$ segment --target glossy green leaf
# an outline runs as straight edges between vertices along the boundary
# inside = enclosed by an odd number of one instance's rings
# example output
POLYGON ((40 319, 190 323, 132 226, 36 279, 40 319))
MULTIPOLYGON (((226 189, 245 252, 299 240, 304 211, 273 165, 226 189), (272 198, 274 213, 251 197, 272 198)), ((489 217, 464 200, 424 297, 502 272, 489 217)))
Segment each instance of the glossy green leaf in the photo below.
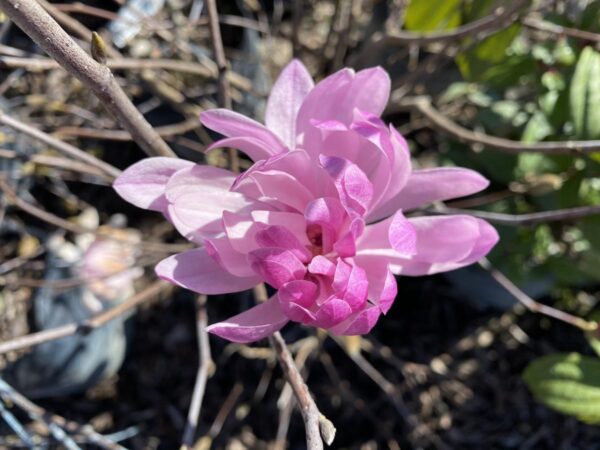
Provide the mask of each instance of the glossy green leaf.
POLYGON ((600 138, 600 108, 597 107, 600 105, 600 53, 596 52, 593 48, 588 46, 581 53, 575 69, 570 89, 570 110, 576 137, 582 139, 595 139, 600 138))
POLYGON ((460 8, 463 0, 426 1, 420 0, 411 0, 406 11, 404 21, 404 25, 407 30, 418 31, 429 31, 450 29, 460 25, 461 19, 461 13, 460 8))
POLYGON ((600 359, 586 356, 575 353, 570 354, 554 354, 540 358, 529 364, 523 374, 523 379, 536 398, 550 408, 565 414, 573 416, 585 422, 592 423, 600 423, 600 359))

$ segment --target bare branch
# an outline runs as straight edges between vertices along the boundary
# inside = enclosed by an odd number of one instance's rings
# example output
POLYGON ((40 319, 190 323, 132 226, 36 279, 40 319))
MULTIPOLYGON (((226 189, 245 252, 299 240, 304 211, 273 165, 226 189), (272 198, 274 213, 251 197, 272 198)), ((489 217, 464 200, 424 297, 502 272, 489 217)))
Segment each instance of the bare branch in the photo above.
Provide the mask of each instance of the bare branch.
POLYGON ((579 39, 598 43, 600 40, 600 34, 574 28, 566 27, 540 19, 533 17, 525 17, 522 21, 523 25, 539 31, 546 32, 559 38, 563 36, 567 36, 579 39))
POLYGON ((0 395, 9 399, 13 403, 26 412, 34 420, 40 421, 48 425, 51 431, 57 428, 66 430, 74 434, 81 434, 85 436, 91 444, 107 450, 125 450, 124 448, 111 440, 95 431, 90 425, 83 426, 75 422, 69 421, 58 415, 49 413, 45 410, 32 402, 15 390, 0 377, 0 395))
POLYGON ((148 155, 176 156, 164 141, 154 130, 129 99, 117 82, 108 68, 98 63, 73 41, 70 37, 35 0, 0 0, 0 5, 5 13, 46 52, 60 63, 65 69, 93 91, 103 104, 148 155))
POLYGON ((600 151, 600 140, 578 141, 571 140, 562 142, 556 141, 541 142, 533 144, 529 144, 518 141, 491 136, 487 134, 470 130, 456 123, 433 107, 428 97, 406 97, 396 102, 395 106, 399 110, 416 110, 425 116, 431 123, 433 127, 450 135, 461 142, 480 145, 492 148, 511 154, 517 154, 525 152, 534 152, 546 154, 586 154, 600 151))
POLYGON ((208 332, 206 330, 207 326, 206 301, 207 299, 205 295, 200 295, 197 300, 197 325, 199 360, 199 364, 194 389, 190 406, 188 413, 187 421, 183 436, 181 449, 186 450, 194 447, 194 440, 203 399, 205 392, 207 380, 214 370, 214 364, 211 357, 208 332))
MULTIPOLYGON (((206 4, 209 20, 209 27, 212 40, 213 49, 216 62, 218 69, 218 85, 219 105, 224 108, 228 109, 232 109, 232 104, 229 91, 228 68, 227 62, 224 51, 219 22, 216 0, 207 0, 206 4)), ((239 172, 239 158, 235 149, 229 148, 230 169, 234 172, 239 172)))
POLYGON ((595 205, 591 206, 587 206, 531 213, 519 214, 508 214, 468 209, 450 208, 428 208, 426 212, 441 214, 465 214, 481 218, 495 223, 515 226, 520 225, 532 225, 542 223, 557 221, 567 221, 598 214, 600 214, 600 205, 595 205))
POLYGON ((423 45, 443 41, 448 41, 457 40, 486 31, 492 30, 497 31, 513 23, 515 14, 527 3, 523 0, 518 0, 507 6, 502 1, 503 6, 499 6, 489 15, 474 21, 450 30, 430 33, 426 34, 402 31, 387 35, 382 38, 386 45, 401 45, 403 46, 411 44, 423 45))
POLYGON ((124 314, 130 310, 155 297, 163 291, 173 286, 168 283, 161 280, 155 282, 139 293, 133 296, 124 302, 116 306, 94 316, 82 322, 69 324, 47 330, 37 332, 22 336, 0 343, 0 354, 4 354, 8 352, 22 349, 63 338, 78 333, 87 333, 92 330, 98 328, 107 323, 124 314))
POLYGON ((101 170, 105 174, 109 175, 113 179, 120 175, 121 171, 113 166, 93 156, 74 146, 49 135, 0 111, 0 124, 7 126, 15 130, 23 133, 55 149, 68 156, 101 170))
POLYGON ((501 272, 494 268, 488 260, 484 258, 479 264, 492 275, 494 279, 530 311, 548 316, 564 322, 576 327, 584 331, 594 331, 598 329, 598 323, 589 321, 535 301, 525 293, 501 272))

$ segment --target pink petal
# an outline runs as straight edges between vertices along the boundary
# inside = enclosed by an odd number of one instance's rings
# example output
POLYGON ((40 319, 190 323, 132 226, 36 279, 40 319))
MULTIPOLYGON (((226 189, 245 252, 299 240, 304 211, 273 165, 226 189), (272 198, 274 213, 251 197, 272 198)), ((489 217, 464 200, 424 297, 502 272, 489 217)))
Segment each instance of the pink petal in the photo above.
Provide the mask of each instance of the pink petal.
POLYGON ((279 248, 262 248, 252 251, 249 255, 249 261, 253 269, 262 279, 275 288, 278 289, 284 284, 290 281, 295 280, 302 279, 306 271, 305 266, 291 251, 279 248))
POLYGON ((261 281, 258 277, 238 277, 226 271, 209 256, 206 250, 201 248, 187 251, 167 258, 158 263, 155 269, 156 273, 159 277, 177 285, 196 292, 208 295, 212 295, 243 291, 252 287, 261 281))
POLYGON ((330 277, 334 275, 336 267, 334 263, 324 256, 320 255, 316 255, 309 264, 307 268, 310 273, 317 275, 324 275, 330 277))
MULTIPOLYGON (((300 212, 304 210, 305 205, 314 198, 311 192, 293 176, 285 172, 279 171, 271 170, 264 172, 255 172, 250 174, 247 179, 253 180, 259 188, 262 194, 261 201, 268 203, 271 198, 300 212)), ((237 192, 243 192, 240 185, 237 192)))
POLYGON ((270 147, 264 142, 256 138, 244 137, 234 137, 218 140, 203 150, 208 152, 216 148, 234 148, 240 150, 248 156, 253 161, 265 160, 277 154, 280 149, 270 147))
POLYGON ((433 168, 413 171, 404 188, 392 198, 381 204, 370 214, 369 219, 374 220, 391 215, 398 209, 412 209, 436 201, 442 201, 473 194, 483 190, 489 185, 489 181, 475 171, 461 168, 433 168))
POLYGON ((304 263, 308 263, 313 255, 303 246, 293 233, 283 226, 274 225, 272 226, 268 226, 264 229, 257 232, 255 238, 257 243, 262 247, 271 247, 282 248, 291 251, 298 259, 304 263))
POLYGON ((233 275, 241 277, 253 277, 255 274, 251 268, 246 255, 237 251, 233 248, 229 240, 226 236, 221 238, 207 239, 203 242, 208 253, 220 266, 233 275))
POLYGON ((167 203, 164 194, 166 185, 173 174, 180 170, 194 166, 193 162, 188 161, 176 158, 162 157, 154 157, 141 160, 128 168, 115 180, 113 186, 116 191, 122 198, 138 207, 162 212, 166 210, 167 203))
POLYGON ((361 237, 357 241, 357 254, 381 255, 385 257, 392 255, 395 257, 408 257, 417 253, 418 251, 417 247, 419 240, 414 224, 403 216, 402 212, 398 211, 395 215, 375 224, 367 225, 361 237))
POLYGON ((377 260, 373 259, 365 261, 358 260, 363 264, 361 266, 365 271, 368 281, 368 297, 371 302, 379 307, 384 315, 389 311, 397 295, 397 285, 396 280, 386 260, 382 259, 377 260))
POLYGON ((366 308, 360 312, 356 313, 351 317, 330 331, 335 334, 342 335, 361 335, 369 333, 375 325, 381 313, 380 309, 376 306, 372 306, 366 308))
POLYGON ((283 313, 281 309, 276 295, 268 300, 255 306, 254 307, 224 321, 210 325, 207 329, 207 331, 230 341, 240 343, 248 343, 256 341, 269 336, 282 328, 289 320, 283 313))
POLYGON ((227 137, 234 138, 244 137, 257 139, 262 142, 276 153, 280 153, 288 151, 286 147, 275 134, 263 125, 242 115, 226 109, 214 109, 205 111, 200 114, 200 120, 203 125, 227 137))
MULTIPOLYGON (((417 232, 414 225, 408 220, 404 216, 401 211, 397 211, 391 219, 392 219, 388 229, 388 238, 392 248, 400 254, 404 256, 411 256, 417 254, 417 232)), ((385 223, 386 221, 379 223, 385 223)))
POLYGON ((267 104, 265 115, 265 122, 268 128, 274 131, 290 149, 294 149, 296 140, 296 117, 302 103, 307 95, 313 88, 314 84, 312 78, 303 64, 298 60, 293 60, 284 68, 279 77, 273 86, 267 104))
POLYGON ((233 176, 231 172, 213 167, 196 165, 190 168, 181 170, 171 177, 166 189, 166 197, 170 203, 168 208, 169 218, 181 234, 192 241, 201 244, 204 238, 213 237, 222 232, 221 218, 224 211, 241 212, 264 206, 238 193, 231 192, 227 189, 233 183, 233 176))
POLYGON ((334 244, 333 248, 339 257, 350 257, 355 255, 356 251, 356 241, 362 234, 365 228, 364 220, 360 217, 355 217, 351 222, 348 231, 339 239, 334 244))
POLYGON ((339 259, 332 286, 337 296, 347 302, 353 312, 362 309, 366 301, 368 288, 368 283, 365 271, 360 267, 346 263, 339 259))
POLYGON ((416 217, 409 220, 416 230, 417 238, 416 259, 420 261, 441 263, 459 261, 468 256, 471 252, 479 237, 479 229, 478 220, 470 216, 462 215, 455 216, 430 216, 416 217))
POLYGON ((316 245, 322 247, 323 253, 328 253, 332 248, 338 237, 338 232, 347 216, 345 211, 342 205, 338 199, 329 197, 316 199, 307 204, 304 214, 307 225, 307 230, 314 230, 316 235, 321 232, 321 243, 316 245))
POLYGON ((346 301, 335 297, 332 297, 323 304, 318 310, 315 315, 315 326, 327 329, 336 325, 348 318, 352 314, 352 310, 346 301))
POLYGON ((314 303, 317 297, 318 288, 316 284, 310 281, 304 280, 294 280, 283 285, 278 292, 278 296, 280 301, 280 305, 284 313, 291 320, 306 324, 315 320, 315 316, 309 309, 314 303))
POLYGON ((339 195, 341 201, 348 212, 353 211, 362 216, 368 209, 373 196, 373 186, 363 171, 356 165, 345 159, 334 157, 321 156, 320 160, 323 166, 335 182, 339 195))

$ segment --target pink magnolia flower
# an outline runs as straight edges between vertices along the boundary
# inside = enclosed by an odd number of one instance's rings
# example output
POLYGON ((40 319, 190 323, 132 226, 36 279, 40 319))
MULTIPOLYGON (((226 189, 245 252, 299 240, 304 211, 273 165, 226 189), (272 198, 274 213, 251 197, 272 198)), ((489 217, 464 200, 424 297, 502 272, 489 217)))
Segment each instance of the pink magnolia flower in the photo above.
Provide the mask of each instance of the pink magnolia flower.
POLYGON ((341 70, 315 85, 304 65, 294 60, 283 70, 268 99, 264 125, 229 110, 217 109, 202 113, 201 123, 226 137, 208 148, 233 147, 241 150, 256 163, 239 177, 226 170, 170 158, 149 158, 129 167, 114 184, 120 196, 140 207, 162 212, 181 234, 201 247, 166 258, 156 266, 157 275, 178 285, 203 294, 220 294, 245 290, 263 281, 278 290, 269 300, 223 322, 210 325, 209 331, 232 341, 249 342, 268 336, 290 321, 323 328, 341 336, 369 333, 381 314, 388 312, 398 292, 394 275, 422 275, 451 270, 471 264, 486 255, 499 239, 495 230, 487 222, 466 215, 405 217, 404 212, 437 200, 445 200, 478 192, 488 185, 487 180, 472 170, 453 168, 412 170, 407 143, 393 127, 388 127, 378 118, 387 104, 391 82, 386 72, 379 67, 360 71, 341 70))

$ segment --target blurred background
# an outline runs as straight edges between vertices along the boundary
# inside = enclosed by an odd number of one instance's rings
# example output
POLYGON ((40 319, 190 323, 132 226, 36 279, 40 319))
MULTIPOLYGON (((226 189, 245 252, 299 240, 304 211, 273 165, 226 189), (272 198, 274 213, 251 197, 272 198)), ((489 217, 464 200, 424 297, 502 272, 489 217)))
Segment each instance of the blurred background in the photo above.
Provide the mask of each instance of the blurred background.
MULTIPOLYGON (((502 236, 488 263, 441 275, 398 279, 399 295, 392 309, 368 336, 340 339, 296 325, 282 330, 320 409, 338 429, 333 449, 600 449, 600 368, 598 335, 527 310, 512 294, 551 306, 590 323, 597 316, 600 291, 600 23, 600 2, 588 0, 333 0, 329 1, 221 0, 217 2, 234 110, 262 121, 266 96, 280 69, 294 57, 301 58, 317 81, 340 68, 382 66, 392 75, 392 96, 384 117, 408 139, 416 168, 457 165, 474 168, 492 181, 482 195, 432 206, 438 212, 458 210, 490 219, 502 236)), ((0 12, 0 379, 0 448, 112 448, 85 425, 130 449, 179 449, 199 364, 195 294, 182 290, 153 288, 153 265, 184 242, 159 214, 137 209, 119 198, 98 168, 69 159, 30 132, 33 127, 122 169, 146 156, 85 86, 61 69, 0 12), (89 322, 78 329, 68 328, 128 302, 141 291, 140 305, 109 321, 89 322), (35 346, 18 344, 17 337, 58 328, 64 333, 35 346)), ((223 167, 229 163, 225 152, 201 153, 217 136, 199 126, 198 112, 217 106, 218 70, 213 54, 205 5, 202 0, 89 0, 72 2, 37 0, 84 49, 89 50, 91 31, 97 31, 106 44, 107 63, 133 102, 181 158, 223 167)), ((211 337, 212 366, 194 442, 194 449, 305 449, 304 426, 272 353, 266 341, 247 347, 211 337)), ((210 297, 205 308, 210 324, 253 305, 251 293, 210 297)), ((251 164, 241 156, 242 170, 251 164)))

